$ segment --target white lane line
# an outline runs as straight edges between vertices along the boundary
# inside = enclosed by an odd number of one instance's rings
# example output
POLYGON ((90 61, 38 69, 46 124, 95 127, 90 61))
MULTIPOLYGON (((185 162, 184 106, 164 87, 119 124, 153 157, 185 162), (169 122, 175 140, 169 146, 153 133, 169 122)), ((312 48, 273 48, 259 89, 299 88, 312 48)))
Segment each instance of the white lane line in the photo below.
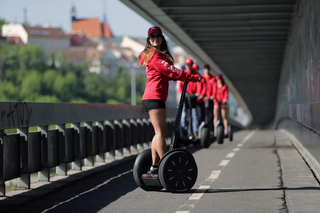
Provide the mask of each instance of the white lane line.
POLYGON ((189 213, 191 211, 176 211, 176 213, 189 213))
POLYGON ((208 178, 207 180, 212 181, 216 180, 216 178, 217 180, 221 172, 221 170, 214 170, 208 178))
POLYGON ((255 131, 253 131, 245 137, 241 142, 241 144, 245 144, 255 133, 255 131))
POLYGON ((208 189, 211 187, 207 185, 203 185, 199 187, 200 188, 196 190, 188 199, 189 200, 199 200, 205 192, 207 188, 208 189))
POLYGON ((241 143, 240 143, 236 146, 241 147, 244 145, 241 143))
POLYGON ((227 158, 233 158, 235 154, 234 152, 230 152, 226 157, 227 158))
POLYGON ((240 150, 240 148, 234 148, 233 151, 236 152, 240 150))
POLYGON ((228 164, 230 160, 223 160, 219 165, 219 166, 223 166, 223 167, 227 165, 228 164))

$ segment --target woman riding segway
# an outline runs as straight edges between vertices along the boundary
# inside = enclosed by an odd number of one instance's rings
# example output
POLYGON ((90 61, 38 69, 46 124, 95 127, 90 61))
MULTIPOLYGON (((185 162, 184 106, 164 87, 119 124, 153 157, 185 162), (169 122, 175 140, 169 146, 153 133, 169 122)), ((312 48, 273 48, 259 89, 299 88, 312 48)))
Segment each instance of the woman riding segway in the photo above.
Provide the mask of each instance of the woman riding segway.
MULTIPOLYGON (((142 99, 142 104, 145 110, 149 113, 150 119, 154 129, 155 134, 152 140, 151 146, 151 157, 150 162, 144 162, 138 159, 146 159, 143 157, 137 157, 134 169, 134 176, 135 180, 140 187, 146 190, 153 190, 154 188, 145 185, 140 174, 146 165, 150 165, 146 175, 150 178, 154 175, 158 175, 158 164, 160 160, 167 151, 166 140, 165 142, 166 126, 166 113, 165 104, 168 94, 169 80, 179 80, 196 82, 202 80, 197 76, 179 69, 173 66, 174 61, 172 56, 170 53, 165 39, 160 28, 156 26, 154 26, 148 29, 148 35, 145 48, 139 56, 137 63, 146 67, 147 81, 142 99)), ((150 155, 150 150, 144 150, 147 151, 145 155, 150 155)))
MULTIPOLYGON (((225 83, 222 75, 218 74, 216 77, 217 84, 214 90, 214 117, 214 125, 216 128, 218 119, 222 119, 223 120, 223 124, 224 132, 222 131, 223 136, 218 138, 218 143, 223 143, 223 138, 227 136, 228 132, 228 121, 226 117, 226 111, 228 96, 228 87, 225 83), (220 116, 221 113, 221 118, 220 116)), ((220 131, 214 133, 217 135, 220 135, 220 131)))

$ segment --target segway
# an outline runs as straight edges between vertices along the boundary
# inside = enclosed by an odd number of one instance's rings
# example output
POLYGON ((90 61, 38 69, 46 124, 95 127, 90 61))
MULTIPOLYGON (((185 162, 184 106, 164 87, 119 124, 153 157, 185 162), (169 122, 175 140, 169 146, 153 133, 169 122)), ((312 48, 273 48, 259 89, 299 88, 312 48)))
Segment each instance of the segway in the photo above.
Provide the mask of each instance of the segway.
POLYGON ((196 109, 197 103, 197 96, 196 98, 195 94, 186 94, 185 97, 185 102, 184 102, 187 113, 186 113, 188 125, 186 134, 184 131, 183 132, 181 125, 180 128, 180 135, 179 140, 185 144, 187 145, 190 144, 196 144, 200 142, 199 138, 194 135, 193 127, 193 123, 192 110, 195 109, 196 109))
POLYGON ((210 105, 209 100, 206 96, 205 99, 204 107, 205 115, 205 120, 200 124, 199 129, 200 144, 202 148, 207 148, 210 146, 210 142, 213 140, 210 137, 210 131, 212 131, 213 127, 213 123, 212 125, 213 119, 213 113, 211 108, 210 110, 210 105))
POLYGON ((221 101, 215 101, 219 104, 218 117, 216 124, 214 128, 214 136, 215 136, 218 143, 219 144, 223 144, 224 140, 224 138, 228 138, 229 136, 229 141, 232 142, 233 140, 233 135, 232 126, 230 125, 228 125, 228 133, 226 136, 224 133, 224 126, 222 117, 221 112, 221 101))
POLYGON ((191 189, 195 183, 197 178, 198 172, 197 166, 194 158, 191 153, 183 149, 179 149, 179 141, 177 140, 178 136, 182 110, 185 97, 186 90, 188 82, 184 82, 183 88, 180 101, 178 106, 176 118, 174 125, 174 129, 169 148, 168 152, 160 159, 158 166, 158 175, 154 175, 148 176, 147 173, 152 165, 151 149, 147 149, 141 152, 137 157, 135 161, 133 169, 133 173, 134 179, 138 186, 144 190, 149 191, 159 191, 163 188, 171 192, 183 192, 187 191, 191 189))

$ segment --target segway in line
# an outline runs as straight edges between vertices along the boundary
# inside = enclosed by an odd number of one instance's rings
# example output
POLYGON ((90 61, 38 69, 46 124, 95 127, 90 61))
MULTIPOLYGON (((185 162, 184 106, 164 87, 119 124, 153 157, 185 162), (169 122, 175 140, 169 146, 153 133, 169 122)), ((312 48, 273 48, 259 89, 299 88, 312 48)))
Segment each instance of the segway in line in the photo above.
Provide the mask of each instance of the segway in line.
POLYGON ((180 127, 179 128, 180 134, 178 134, 178 140, 185 145, 196 144, 200 142, 199 137, 198 137, 194 135, 193 126, 193 121, 192 110, 196 110, 197 102, 197 97, 193 94, 187 94, 186 93, 185 98, 184 106, 186 110, 186 121, 188 125, 187 126, 187 130, 186 132, 180 124, 180 127))
POLYGON ((180 101, 178 107, 176 118, 174 125, 174 129, 170 144, 169 149, 165 154, 160 160, 158 166, 158 175, 154 175, 148 176, 147 173, 151 166, 152 161, 151 150, 150 148, 143 151, 138 155, 135 161, 133 169, 133 173, 134 179, 138 186, 143 189, 147 191, 159 191, 163 188, 171 192, 182 192, 187 191, 191 189, 195 183, 197 178, 198 172, 197 166, 194 158, 191 153, 183 149, 179 149, 179 144, 178 137, 181 117, 185 96, 187 86, 188 82, 184 82, 183 89, 181 95, 180 101))
POLYGON ((221 112, 221 101, 216 101, 219 105, 218 115, 218 119, 215 125, 214 130, 214 135, 218 143, 219 144, 223 144, 224 140, 224 138, 228 138, 229 136, 229 141, 232 142, 233 140, 233 133, 232 126, 230 125, 228 125, 228 133, 226 136, 224 133, 224 126, 222 117, 221 112))
POLYGON ((200 124, 199 128, 199 132, 200 144, 202 148, 208 148, 213 140, 213 135, 211 138, 210 132, 213 131, 213 111, 210 107, 209 99, 206 96, 204 104, 205 117, 204 115, 205 120, 200 124))

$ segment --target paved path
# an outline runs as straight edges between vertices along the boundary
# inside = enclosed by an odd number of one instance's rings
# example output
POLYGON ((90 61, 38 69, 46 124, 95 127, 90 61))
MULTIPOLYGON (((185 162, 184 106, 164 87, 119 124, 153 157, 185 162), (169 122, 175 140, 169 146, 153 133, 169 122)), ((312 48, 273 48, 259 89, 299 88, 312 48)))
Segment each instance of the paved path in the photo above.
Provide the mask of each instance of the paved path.
MULTIPOLYGON (((320 206, 320 185, 307 165, 284 132, 267 130, 263 131, 246 131, 235 132, 233 142, 226 141, 221 145, 214 143, 207 149, 201 149, 197 146, 187 148, 193 153, 196 160, 199 172, 197 181, 192 190, 184 193, 171 193, 164 190, 160 192, 147 192, 137 187, 133 179, 132 172, 134 158, 130 158, 115 167, 94 173, 80 179, 72 181, 68 184, 40 197, 33 194, 34 199, 18 206, 8 200, 0 201, 0 206, 8 208, 6 212, 110 212, 114 213, 141 212, 199 213, 216 212, 319 212, 320 206)), ((25 198, 21 195, 20 200, 25 198)))

